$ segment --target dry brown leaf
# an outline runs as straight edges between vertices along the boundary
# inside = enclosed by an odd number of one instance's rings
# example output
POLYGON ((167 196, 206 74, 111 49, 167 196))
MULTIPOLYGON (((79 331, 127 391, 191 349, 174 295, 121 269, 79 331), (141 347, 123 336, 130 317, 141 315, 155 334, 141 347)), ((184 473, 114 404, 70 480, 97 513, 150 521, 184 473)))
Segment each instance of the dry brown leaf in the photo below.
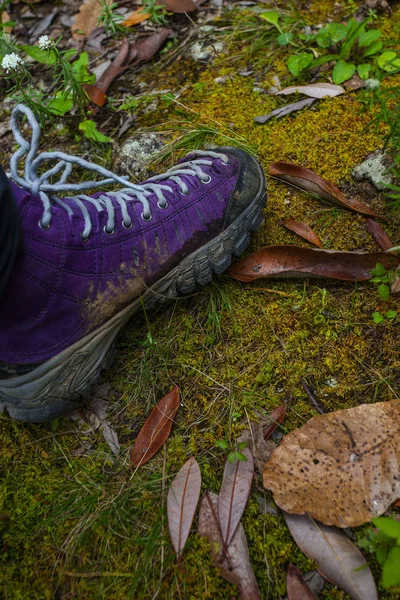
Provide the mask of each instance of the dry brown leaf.
MULTIPOLYGON (((1 14, 1 23, 3 24, 11 22, 11 18, 9 14, 5 11, 4 10, 1 14)), ((9 27, 4 28, 5 33, 9 34, 10 33, 12 32, 12 26, 7 26, 9 27)))
POLYGON ((380 224, 373 220, 368 218, 366 221, 366 230, 370 233, 374 240, 379 246, 382 250, 386 251, 393 247, 393 244, 389 237, 383 229, 380 224))
POLYGON ((168 524, 172 543, 179 559, 181 553, 184 547, 189 534, 199 499, 201 487, 201 474, 199 466, 196 460, 192 457, 182 467, 174 479, 168 491, 167 506, 168 524))
POLYGON ((399 463, 400 459, 400 402, 395 400, 374 404, 366 404, 313 417, 302 427, 285 436, 264 467, 263 478, 265 487, 273 492, 275 502, 287 512, 308 515, 326 524, 341 527, 353 527, 361 525, 382 514, 400 495, 399 463))
POLYGON ((345 89, 341 86, 324 82, 300 86, 290 86, 276 92, 276 95, 287 95, 297 93, 303 94, 313 98, 320 99, 326 97, 334 97, 345 93, 345 89))
POLYGON ((361 552, 349 538, 341 531, 334 527, 328 527, 318 522, 306 515, 294 515, 284 512, 283 516, 290 531, 297 544, 306 556, 316 562, 318 570, 324 577, 335 585, 346 591, 353 600, 378 600, 376 586, 370 570, 361 552))
POLYGON ((301 110, 306 107, 311 105, 315 102, 316 98, 308 98, 280 107, 274 110, 270 113, 266 115, 258 116, 254 117, 254 122, 261 124, 265 123, 272 118, 280 118, 297 111, 301 110))
POLYGON ((320 248, 322 248, 322 244, 318 236, 314 232, 306 223, 302 222, 298 222, 291 219, 282 219, 282 225, 289 230, 295 233, 299 236, 320 248))
POLYGON ((371 253, 337 251, 306 248, 287 245, 289 246, 271 246, 258 251, 231 266, 228 272, 230 276, 239 281, 248 282, 263 278, 300 278, 304 277, 329 278, 351 281, 365 281, 372 277, 372 272, 378 262, 382 264, 388 270, 396 267, 398 260, 395 256, 388 253, 379 252, 371 253))
POLYGON ((316 195, 331 203, 346 209, 365 215, 380 218, 379 215, 375 214, 369 206, 359 200, 346 198, 340 190, 331 182, 323 178, 310 169, 304 167, 300 165, 289 163, 282 161, 278 161, 270 164, 269 169, 269 174, 290 184, 300 189, 316 195))
POLYGON ((145 12, 140 8, 136 10, 128 17, 128 18, 121 23, 122 25, 126 27, 130 27, 138 24, 146 20, 150 17, 150 14, 145 12))
POLYGON ((264 438, 266 440, 268 440, 279 425, 284 419, 287 413, 289 406, 289 402, 284 402, 273 410, 273 412, 269 415, 268 419, 268 423, 263 432, 264 438))
MULTIPOLYGON (((98 25, 99 18, 102 11, 102 7, 99 0, 86 0, 81 4, 79 12, 75 16, 74 22, 71 28, 72 36, 77 40, 82 40, 87 38, 98 25)), ((107 4, 111 4, 112 0, 106 0, 107 4)))
POLYGON ((154 408, 137 437, 134 444, 131 454, 131 462, 137 467, 146 463, 158 450, 165 442, 169 436, 172 427, 173 421, 180 404, 180 398, 179 389, 176 387, 160 400, 154 408))
POLYGON ((232 462, 227 461, 225 465, 223 480, 218 499, 218 516, 220 524, 222 537, 225 551, 230 543, 239 523, 246 505, 250 491, 254 472, 254 462, 250 451, 246 447, 242 452, 247 459, 246 461, 236 459, 232 462))
POLYGON ((92 103, 96 104, 97 106, 102 107, 105 105, 107 98, 105 92, 99 88, 95 85, 91 84, 83 84, 83 88, 89 97, 92 103))
POLYGON ((220 526, 218 520, 218 495, 207 491, 201 502, 198 527, 200 535, 209 539, 213 560, 213 564, 219 569, 221 576, 229 582, 237 586, 239 590, 241 600, 261 600, 261 594, 251 566, 246 536, 242 525, 240 522, 226 552, 223 551, 223 544, 220 526))
MULTIPOLYGON (((399 293, 400 291, 400 276, 396 274, 391 286, 391 292, 394 293, 399 293)), ((400 270, 400 263, 398 266, 398 270, 400 270)))
POLYGON ((308 587, 306 582, 300 570, 296 568, 293 564, 290 564, 287 573, 286 583, 287 585, 287 592, 288 600, 317 600, 317 598, 308 587))
POLYGON ((197 11, 197 7, 193 0, 158 0, 157 3, 159 5, 165 6, 166 10, 176 13, 181 13, 197 11))

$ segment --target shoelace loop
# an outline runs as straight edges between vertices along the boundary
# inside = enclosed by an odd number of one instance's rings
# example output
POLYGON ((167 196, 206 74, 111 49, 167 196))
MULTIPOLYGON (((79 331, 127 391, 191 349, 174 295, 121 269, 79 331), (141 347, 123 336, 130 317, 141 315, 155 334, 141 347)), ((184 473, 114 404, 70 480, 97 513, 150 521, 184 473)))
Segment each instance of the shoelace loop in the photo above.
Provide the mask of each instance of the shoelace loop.
MULTIPOLYGON (((169 179, 177 183, 181 194, 187 195, 191 192, 181 175, 196 176, 205 184, 211 183, 211 176, 204 172, 201 166, 212 166, 212 160, 201 158, 176 165, 164 173, 151 178, 142 186, 131 183, 126 176, 120 176, 96 164, 77 156, 67 154, 59 151, 38 153, 41 133, 40 126, 31 109, 21 103, 13 109, 11 120, 12 131, 19 147, 11 157, 10 166, 11 177, 15 183, 41 199, 43 206, 43 213, 39 226, 47 230, 52 222, 51 205, 55 203, 62 207, 71 215, 72 207, 54 194, 78 193, 67 197, 80 211, 84 220, 84 229, 81 235, 84 240, 88 239, 93 229, 87 203, 94 205, 98 212, 107 211, 107 223, 103 230, 110 235, 115 231, 115 207, 109 196, 104 194, 95 199, 81 192, 117 184, 124 185, 123 189, 109 193, 121 209, 122 223, 125 228, 129 229, 134 225, 128 210, 129 203, 133 201, 141 202, 143 209, 141 216, 143 220, 148 221, 152 219, 151 207, 148 198, 154 194, 157 198, 157 207, 163 211, 169 206, 163 192, 174 192, 170 186, 157 183, 157 181, 169 179), (96 181, 88 181, 75 184, 67 182, 75 164, 100 175, 104 178, 96 181), (25 115, 32 131, 31 141, 24 138, 19 123, 25 115), (55 165, 39 175, 40 167, 47 161, 58 161, 55 165), (24 176, 20 177, 20 163, 25 157, 24 176), (58 181, 52 184, 50 180, 60 173, 58 181)), ((196 154, 219 160, 224 164, 229 164, 229 158, 224 154, 211 151, 196 150, 196 154)))

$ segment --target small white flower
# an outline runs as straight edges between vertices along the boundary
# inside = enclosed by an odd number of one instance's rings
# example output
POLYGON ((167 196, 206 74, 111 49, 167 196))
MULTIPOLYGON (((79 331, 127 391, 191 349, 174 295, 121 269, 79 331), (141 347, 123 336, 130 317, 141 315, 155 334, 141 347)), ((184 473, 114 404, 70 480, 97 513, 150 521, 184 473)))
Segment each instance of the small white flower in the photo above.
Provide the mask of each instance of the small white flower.
POLYGON ((38 45, 41 50, 47 50, 51 49, 54 45, 54 42, 50 37, 46 35, 42 35, 39 39, 38 41, 38 45))
POLYGON ((23 65, 24 65, 24 61, 15 53, 9 53, 4 56, 2 60, 2 67, 6 72, 8 74, 13 71, 18 72, 23 65))

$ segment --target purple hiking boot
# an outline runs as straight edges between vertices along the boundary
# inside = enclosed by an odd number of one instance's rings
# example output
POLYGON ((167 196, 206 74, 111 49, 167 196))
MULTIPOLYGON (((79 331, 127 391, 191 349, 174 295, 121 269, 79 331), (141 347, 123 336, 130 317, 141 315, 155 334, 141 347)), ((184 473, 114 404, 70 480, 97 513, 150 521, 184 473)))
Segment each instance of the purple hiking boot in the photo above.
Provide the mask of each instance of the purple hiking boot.
POLYGON ((38 152, 40 128, 32 112, 20 104, 12 113, 12 128, 19 147, 11 159, 11 188, 16 200, 23 231, 24 255, 17 259, 0 300, 0 408, 17 420, 42 422, 72 411, 89 396, 103 368, 109 365, 114 337, 140 306, 187 293, 210 281, 213 273, 221 273, 229 267, 232 256, 239 256, 249 243, 251 231, 257 230, 262 221, 265 202, 265 178, 259 163, 250 155, 236 148, 222 147, 212 151, 195 151, 170 170, 137 185, 95 164, 61 152, 38 152), (103 179, 75 184, 66 182, 74 164, 99 174, 103 179), (25 139, 19 128, 24 114, 32 131, 32 141, 25 139), (121 190, 104 193, 104 186, 121 185, 121 190), (44 173, 43 165, 48 160, 59 161, 44 173), (103 190, 90 196, 84 191, 98 189, 103 190), (23 177, 20 173, 20 161, 24 161, 23 177))

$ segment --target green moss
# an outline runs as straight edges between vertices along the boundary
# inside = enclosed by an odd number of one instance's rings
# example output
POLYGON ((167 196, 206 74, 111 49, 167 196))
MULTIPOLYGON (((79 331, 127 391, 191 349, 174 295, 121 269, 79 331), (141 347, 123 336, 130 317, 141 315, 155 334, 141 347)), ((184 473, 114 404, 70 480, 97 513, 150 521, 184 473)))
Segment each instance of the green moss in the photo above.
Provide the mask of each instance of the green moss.
MULTIPOLYGON (((240 285, 223 275, 213 284, 186 299, 135 317, 118 340, 116 363, 106 377, 113 384, 115 400, 110 407, 110 419, 118 433, 123 452, 119 460, 112 457, 99 431, 86 439, 87 453, 79 457, 83 436, 74 423, 65 419, 36 427, 0 419, 1 466, 1 510, 10 518, 0 523, 3 544, 2 565, 2 592, 6 598, 46 599, 56 597, 87 599, 150 598, 158 591, 158 598, 228 599, 236 590, 220 577, 210 561, 209 544, 195 532, 190 536, 180 569, 176 566, 165 519, 166 494, 172 478, 188 456, 195 455, 201 466, 204 490, 219 491, 226 454, 214 444, 219 438, 228 439, 232 445, 244 425, 233 413, 252 419, 275 408, 290 392, 294 399, 284 423, 284 431, 292 431, 316 413, 299 382, 304 376, 313 388, 317 400, 329 411, 369 402, 393 400, 399 361, 395 346, 398 320, 374 326, 371 315, 375 309, 383 312, 396 304, 392 296, 387 304, 380 300, 374 285, 366 283, 356 285, 331 281, 263 281, 240 285), (179 385, 183 399, 169 443, 143 468, 133 473, 127 462, 128 450, 153 404, 174 385, 179 385), (144 343, 150 327, 153 344, 144 343)), ((289 160, 308 166, 367 202, 378 212, 387 212, 385 197, 374 192, 371 198, 365 198, 365 187, 350 185, 351 168, 381 144, 381 137, 364 128, 370 116, 362 112, 357 93, 322 101, 310 109, 262 126, 253 123, 253 117, 270 111, 289 100, 253 92, 253 81, 237 74, 241 58, 232 65, 228 54, 202 70, 197 64, 177 106, 161 100, 153 113, 138 113, 141 127, 154 127, 171 120, 193 132, 201 126, 208 127, 215 142, 250 144, 267 171, 271 160, 289 160), (215 82, 216 77, 229 75, 225 86, 215 82)), ((306 244, 279 225, 279 218, 289 217, 310 223, 327 248, 377 250, 360 217, 331 207, 270 178, 268 185, 267 221, 253 238, 250 251, 271 244, 306 244)), ((294 543, 280 515, 262 514, 255 498, 261 494, 272 501, 257 477, 243 520, 253 564, 262 592, 272 600, 285 592, 285 572, 290 561, 306 572, 313 566, 294 543)), ((286 55, 277 55, 267 73, 260 72, 260 84, 267 88, 276 73, 284 84, 293 82, 285 66, 286 55)), ((183 65, 178 62, 159 75, 159 88, 179 88, 183 65)), ((317 2, 307 14, 311 22, 320 22, 334 8, 335 2, 317 2)), ((399 243, 399 219, 384 225, 395 243, 399 243)), ((321 597, 328 599, 345 599, 344 594, 328 584, 321 597)), ((392 20, 381 19, 386 34, 400 15, 397 8, 392 20)), ((380 591, 382 600, 394 600, 395 593, 380 591)), ((174 151, 168 162, 186 152, 184 147, 174 151)), ((263 59, 261 50, 251 56, 261 64, 263 59)), ((375 578, 379 581, 379 569, 371 557, 375 578)), ((151 81, 155 73, 149 69, 144 78, 151 81)))

